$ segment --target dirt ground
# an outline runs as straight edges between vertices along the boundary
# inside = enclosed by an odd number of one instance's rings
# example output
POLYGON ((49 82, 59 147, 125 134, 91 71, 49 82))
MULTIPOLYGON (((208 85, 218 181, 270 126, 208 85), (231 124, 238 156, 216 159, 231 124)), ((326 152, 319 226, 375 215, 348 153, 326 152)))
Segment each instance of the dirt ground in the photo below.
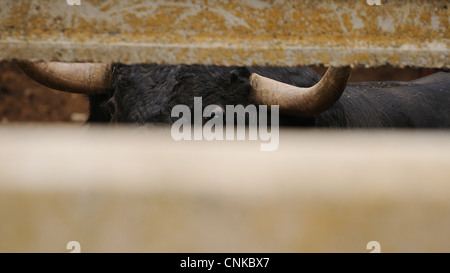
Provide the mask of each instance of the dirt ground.
MULTIPOLYGON (((89 111, 88 100, 84 95, 61 92, 45 87, 37 83, 25 75, 17 65, 13 63, 2 61, 0 64, 0 124, 17 123, 53 122, 74 123, 82 124, 87 120, 89 111)), ((404 69, 400 69, 388 67, 383 67, 379 68, 368 68, 370 69, 358 68, 354 69, 350 81, 380 81, 401 80, 401 81, 412 80, 433 73, 433 70, 408 68, 404 69)), ((311 67, 322 75, 326 69, 325 67, 311 67)))
POLYGON ((4 62, 0 62, 0 120, 1 124, 7 124, 13 122, 62 122, 83 123, 87 119, 89 110, 87 98, 83 95, 62 92, 47 88, 34 81, 24 74, 18 66, 12 63, 4 62))

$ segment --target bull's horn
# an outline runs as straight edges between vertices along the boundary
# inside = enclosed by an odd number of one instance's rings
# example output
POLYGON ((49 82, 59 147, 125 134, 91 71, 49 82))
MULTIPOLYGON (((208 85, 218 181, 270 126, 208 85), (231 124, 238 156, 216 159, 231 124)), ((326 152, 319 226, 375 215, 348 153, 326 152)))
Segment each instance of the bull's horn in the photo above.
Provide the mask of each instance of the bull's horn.
POLYGON ((312 116, 322 112, 333 106, 336 101, 340 98, 346 86, 351 73, 351 67, 331 67, 327 71, 322 79, 314 86, 307 88, 298 87, 283 83, 264 77, 254 73, 250 76, 250 82, 252 89, 250 96, 250 102, 260 105, 279 105, 280 113, 296 116, 312 116))
POLYGON ((48 87, 62 91, 75 93, 96 94, 106 93, 112 82, 112 68, 110 64, 92 63, 74 63, 52 62, 42 62, 16 61, 27 75, 36 81, 48 87))

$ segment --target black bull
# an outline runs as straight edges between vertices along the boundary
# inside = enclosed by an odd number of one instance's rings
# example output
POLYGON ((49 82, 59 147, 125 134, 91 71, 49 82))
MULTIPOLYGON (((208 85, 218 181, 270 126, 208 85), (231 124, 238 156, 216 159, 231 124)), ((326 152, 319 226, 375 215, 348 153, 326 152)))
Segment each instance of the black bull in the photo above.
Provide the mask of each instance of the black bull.
MULTIPOLYGON (((249 77, 252 72, 295 86, 306 87, 314 85, 320 80, 320 76, 308 67, 238 67, 187 65, 118 65, 113 65, 114 74, 111 87, 105 95, 90 95, 90 122, 125 122, 141 124, 156 123, 171 124, 176 118, 171 118, 171 109, 178 104, 188 105, 192 110, 194 97, 203 97, 203 107, 214 103, 224 108, 227 105, 249 105, 248 97, 250 90, 249 77)), ((379 82, 349 83, 339 100, 323 112, 312 116, 294 117, 281 114, 280 125, 347 128, 450 128, 450 73, 440 72, 423 78, 407 82, 379 82)))

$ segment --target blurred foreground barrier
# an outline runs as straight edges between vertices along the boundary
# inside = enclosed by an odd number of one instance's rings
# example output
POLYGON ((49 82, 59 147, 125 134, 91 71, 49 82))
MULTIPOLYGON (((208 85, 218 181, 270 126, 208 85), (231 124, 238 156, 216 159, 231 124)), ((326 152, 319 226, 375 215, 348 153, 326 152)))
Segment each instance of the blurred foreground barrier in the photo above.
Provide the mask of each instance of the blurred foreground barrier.
POLYGON ((68 252, 65 247, 70 240, 80 242, 82 252, 369 252, 365 246, 371 241, 380 242, 382 252, 450 252, 450 133, 437 131, 327 131, 313 130, 281 131, 279 149, 274 152, 260 152, 258 141, 175 142, 170 136, 170 131, 140 128, 1 127, 0 135, 0 252, 68 252))
POLYGON ((207 1, 188 0, 174 1, 157 1, 81 0, 81 6, 69 5, 64 1, 3 0, 0 9, 0 60, 16 58, 34 60, 111 62, 134 63, 168 63, 172 64, 191 63, 237 65, 304 65, 317 64, 381 66, 380 65, 431 67, 435 68, 450 67, 449 58, 450 53, 449 0, 376 1, 362 0, 349 1, 341 0, 286 0, 278 1, 258 0, 236 1, 211 0, 207 1), (382 5, 369 5, 379 1, 382 5))

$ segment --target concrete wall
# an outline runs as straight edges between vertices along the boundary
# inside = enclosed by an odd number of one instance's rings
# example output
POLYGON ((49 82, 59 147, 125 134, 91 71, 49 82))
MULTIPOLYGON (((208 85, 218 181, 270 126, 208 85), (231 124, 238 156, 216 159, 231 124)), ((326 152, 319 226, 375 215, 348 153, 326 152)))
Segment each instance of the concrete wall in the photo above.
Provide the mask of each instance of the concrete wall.
POLYGON ((369 5, 367 0, 350 1, 338 0, 293 0, 273 1, 263 0, 233 1, 211 0, 154 1, 82 0, 80 6, 69 6, 66 1, 4 0, 0 8, 0 59, 20 58, 34 60, 114 62, 133 63, 151 62, 177 64, 181 63, 230 64, 310 65, 321 64, 373 66, 383 65, 428 67, 433 68, 449 67, 449 0, 381 1, 381 5, 369 5))
POLYGON ((379 241, 382 252, 450 252, 450 204, 448 200, 450 189, 450 132, 374 131, 337 132, 333 131, 281 131, 279 149, 272 152, 260 152, 260 141, 173 141, 168 130, 156 130, 152 128, 84 128, 60 127, 0 127, 0 252, 68 252, 65 245, 70 241, 79 241, 82 252, 370 252, 365 248, 369 241, 379 241))

